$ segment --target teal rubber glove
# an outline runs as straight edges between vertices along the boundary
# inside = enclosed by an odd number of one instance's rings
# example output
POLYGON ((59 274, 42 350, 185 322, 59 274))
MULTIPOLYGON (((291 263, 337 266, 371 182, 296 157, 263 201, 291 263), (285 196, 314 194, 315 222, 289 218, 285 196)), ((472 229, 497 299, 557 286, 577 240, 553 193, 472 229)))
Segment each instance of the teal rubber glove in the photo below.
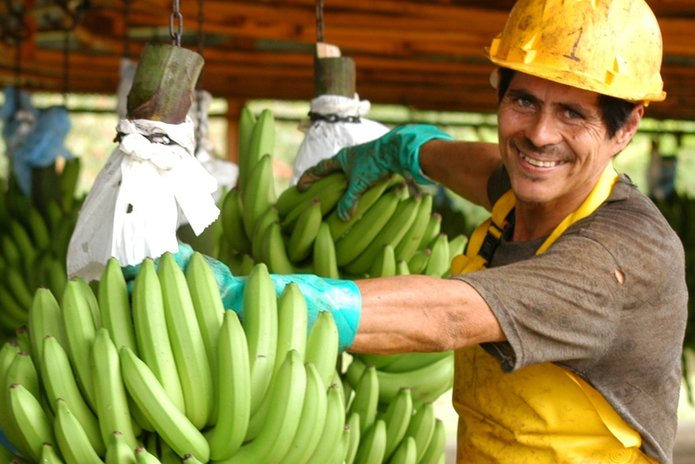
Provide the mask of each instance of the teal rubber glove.
MULTIPOLYGON (((281 294, 285 286, 290 283, 296 283, 304 296, 307 304, 308 315, 307 319, 309 330, 321 311, 330 311, 337 326, 339 337, 339 348, 341 352, 349 348, 354 340, 359 323, 361 311, 361 294, 355 282, 348 280, 329 279, 309 274, 293 274, 289 275, 271 274, 277 295, 281 294)), ((246 277, 234 276, 225 264, 209 256, 204 256, 211 268, 219 286, 223 303, 225 309, 235 311, 243 321, 242 311, 246 277)), ((178 252, 174 254, 177 263, 181 269, 185 270, 194 251, 188 244, 180 243, 178 252)), ((122 270, 130 288, 139 270, 140 265, 123 267, 122 270)), ((156 258, 155 265, 159 264, 156 258)))
POLYGON ((345 173, 348 180, 347 190, 337 205, 337 214, 343 220, 348 220, 353 214, 362 193, 377 182, 394 173, 399 174, 408 179, 413 179, 419 183, 426 185, 431 183, 422 172, 419 161, 420 147, 427 142, 436 139, 452 141, 452 137, 434 126, 417 124, 418 125, 405 125, 394 128, 379 138, 369 142, 344 148, 332 157, 323 160, 307 170, 298 180, 297 187, 300 191, 305 191, 313 182, 334 172, 341 170, 345 173))
MULTIPOLYGON (((297 284, 305 298, 308 312, 307 318, 309 330, 313 325, 321 311, 329 311, 332 315, 338 329, 339 341, 339 351, 343 352, 351 346, 354 340, 360 319, 361 309, 361 294, 355 282, 348 280, 329 279, 309 274, 292 274, 288 275, 270 274, 271 279, 275 287, 276 294, 280 295, 287 284, 292 283, 297 284)), ((224 264, 219 263, 226 269, 226 273, 215 272, 221 291, 224 308, 234 310, 244 321, 242 312, 246 277, 234 277, 224 264)))

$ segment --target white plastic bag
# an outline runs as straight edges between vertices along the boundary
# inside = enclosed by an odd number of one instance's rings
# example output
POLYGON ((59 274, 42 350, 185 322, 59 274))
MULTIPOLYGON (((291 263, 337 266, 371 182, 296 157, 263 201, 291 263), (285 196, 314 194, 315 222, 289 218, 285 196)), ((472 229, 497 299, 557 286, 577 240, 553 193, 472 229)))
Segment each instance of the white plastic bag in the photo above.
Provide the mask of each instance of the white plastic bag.
POLYGON ((353 98, 335 95, 323 95, 312 99, 311 104, 311 110, 312 118, 300 124, 300 128, 306 135, 298 150, 294 163, 290 185, 295 185, 302 173, 319 162, 336 154, 341 148, 371 141, 385 134, 390 129, 380 123, 364 118, 371 106, 369 101, 365 100, 360 101, 357 95, 353 98))
POLYGON ((105 264, 110 257, 116 257, 122 266, 138 264, 148 257, 158 257, 165 253, 178 251, 176 231, 181 221, 180 214, 190 224, 195 234, 199 234, 218 217, 219 212, 212 195, 217 189, 217 182, 193 155, 194 145, 193 122, 189 118, 182 124, 171 124, 148 120, 121 120, 117 126, 121 143, 112 153, 98 176, 83 205, 68 248, 67 269, 69 277, 79 276, 89 281, 100 278, 105 264))

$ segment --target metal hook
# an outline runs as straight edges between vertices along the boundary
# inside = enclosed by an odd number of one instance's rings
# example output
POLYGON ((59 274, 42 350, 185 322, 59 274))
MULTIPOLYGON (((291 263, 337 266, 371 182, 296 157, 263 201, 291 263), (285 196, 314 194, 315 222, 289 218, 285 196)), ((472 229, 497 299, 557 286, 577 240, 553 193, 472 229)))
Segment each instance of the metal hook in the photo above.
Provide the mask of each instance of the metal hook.
POLYGON ((172 39, 172 43, 178 47, 182 46, 181 45, 181 40, 183 28, 183 16, 180 11, 179 6, 179 0, 173 0, 172 5, 172 12, 170 16, 169 29, 170 35, 172 39))

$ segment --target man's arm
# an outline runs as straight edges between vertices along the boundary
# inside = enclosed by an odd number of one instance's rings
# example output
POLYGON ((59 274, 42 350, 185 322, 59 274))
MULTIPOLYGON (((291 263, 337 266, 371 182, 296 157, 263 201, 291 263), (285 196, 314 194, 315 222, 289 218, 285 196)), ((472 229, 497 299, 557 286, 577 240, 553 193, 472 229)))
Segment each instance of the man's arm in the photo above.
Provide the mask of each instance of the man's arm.
POLYGON ((420 167, 426 176, 475 204, 491 209, 487 193, 487 186, 488 180, 493 171, 501 164, 498 145, 490 143, 436 140, 432 140, 421 146, 419 154, 420 167))
POLYGON ((503 341, 505 337, 496 319, 487 304, 473 288, 463 281, 418 275, 402 276, 360 280, 356 281, 362 296, 362 310, 356 338, 349 351, 386 354, 390 353, 424 351, 445 351, 484 342, 503 341))

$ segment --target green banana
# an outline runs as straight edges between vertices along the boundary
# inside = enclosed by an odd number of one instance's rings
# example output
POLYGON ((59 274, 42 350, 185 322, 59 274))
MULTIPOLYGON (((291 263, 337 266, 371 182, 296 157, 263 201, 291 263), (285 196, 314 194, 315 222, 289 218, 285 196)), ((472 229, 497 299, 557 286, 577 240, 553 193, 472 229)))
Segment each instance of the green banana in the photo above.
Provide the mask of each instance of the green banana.
POLYGON ((180 411, 185 412, 185 406, 183 393, 177 370, 166 321, 161 284, 152 258, 148 258, 143 261, 139 272, 135 279, 132 296, 132 317, 137 345, 141 359, 146 363, 165 390, 170 400, 180 411))
POLYGON ((258 261, 268 262, 267 249, 263 249, 263 241, 268 228, 272 223, 280 221, 277 209, 273 206, 271 206, 259 217, 254 226, 254 233, 253 235, 254 239, 251 245, 251 251, 254 258, 258 261))
POLYGON ((245 335, 237 314, 231 310, 225 312, 216 348, 218 372, 216 378, 217 385, 215 403, 217 411, 217 422, 204 434, 210 446, 210 457, 214 460, 220 460, 230 458, 238 449, 242 443, 248 427, 250 414, 251 383, 248 348, 245 335))
POLYGON ((62 313, 59 303, 51 291, 45 288, 37 289, 29 312, 27 325, 31 343, 31 353, 36 365, 41 367, 43 355, 43 339, 48 335, 53 336, 63 347, 67 346, 66 336, 64 331, 62 313))
POLYGON ((68 463, 83 463, 88 464, 93 463, 97 464, 103 462, 100 457, 106 452, 98 453, 92 445, 86 431, 78 419, 72 412, 67 402, 63 398, 59 398, 55 401, 56 413, 54 425, 56 439, 60 452, 68 463))
POLYGON ((204 436, 194 424, 171 401, 162 386, 147 365, 135 355, 133 351, 124 345, 119 352, 122 375, 127 391, 163 440, 180 456, 190 453, 202 461, 209 461, 210 447, 204 436))
POLYGON ((340 393, 336 386, 332 385, 326 390, 327 401, 326 418, 319 441, 319 445, 315 449, 308 461, 305 462, 308 464, 322 464, 326 463, 335 449, 341 437, 345 422, 345 414, 344 403, 340 393))
POLYGON ((132 451, 137 445, 136 429, 134 429, 127 395, 123 382, 118 351, 106 328, 100 327, 96 333, 91 352, 91 364, 95 397, 95 408, 103 441, 107 444, 107 456, 109 441, 113 440, 112 436, 116 431, 119 435, 118 441, 124 441, 132 451))
POLYGON ((43 354, 40 367, 41 377, 48 401, 57 416, 57 402, 60 398, 65 402, 79 422, 88 438, 92 448, 101 456, 105 451, 105 445, 101 435, 97 418, 90 408, 80 391, 65 350, 54 336, 45 336, 43 343, 43 354))
POLYGON ((291 282, 286 285, 277 300, 278 322, 277 349, 275 359, 274 373, 278 370, 286 356, 287 352, 291 350, 297 351, 302 359, 305 359, 307 343, 308 322, 307 321, 307 306, 305 298, 297 283, 291 282))
POLYGON ((381 416, 386 425, 386 442, 384 455, 386 459, 390 458, 406 435, 413 411, 413 402, 411 392, 409 388, 403 388, 398 391, 393 401, 389 402, 385 411, 381 416))
POLYGON ((220 239, 227 242, 235 253, 249 253, 251 250, 251 242, 244 228, 243 222, 242 203, 239 189, 235 185, 225 196, 221 208, 220 219, 222 226, 222 235, 220 239))
POLYGON ((372 366, 368 366, 358 358, 353 359, 346 373, 346 377, 353 386, 358 384, 365 370, 374 369, 378 379, 379 403, 387 403, 394 400, 400 388, 410 387, 414 403, 418 405, 424 402, 432 401, 448 390, 453 385, 453 354, 416 369, 396 373, 392 372, 378 371, 372 366))
POLYGON ((59 455, 55 445, 47 442, 43 442, 41 457, 39 463, 42 464, 63 464, 63 461, 59 455))
POLYGON ((60 195, 62 208, 66 211, 70 211, 74 208, 75 200, 75 196, 77 192, 77 186, 81 169, 81 160, 78 156, 65 161, 59 179, 58 184, 60 195))
POLYGON ((463 253, 468 242, 468 237, 464 234, 458 234, 449 240, 449 252, 450 250, 449 259, 450 263, 453 259, 453 258, 463 253))
POLYGON ((139 447, 134 450, 136 460, 136 464, 161 464, 160 460, 153 454, 144 447, 139 447))
POLYGON ((105 456, 105 464, 135 464, 136 462, 134 450, 137 446, 137 444, 134 446, 129 443, 120 431, 117 430, 112 432, 107 442, 105 456))
POLYGON ((31 343, 28 329, 26 325, 22 325, 15 329, 15 337, 14 339, 17 343, 21 350, 31 354, 31 343))
POLYGON ((248 106, 243 106, 240 112, 238 127, 237 159, 239 167, 239 171, 237 184, 244 189, 249 174, 250 168, 249 150, 255 126, 257 121, 256 117, 248 106))
POLYGON ((127 285, 118 259, 111 257, 107 262, 100 278, 97 295, 102 325, 107 328, 116 347, 126 346, 136 351, 136 345, 127 285))
POLYGON ((376 419, 379 400, 379 381, 376 368, 362 364, 357 359, 353 359, 348 368, 346 374, 346 378, 355 392, 347 412, 347 417, 356 412, 360 417, 360 435, 364 436, 366 432, 374 423, 376 419))
POLYGON ((274 222, 269 225, 264 234, 262 246, 264 250, 262 254, 268 265, 269 270, 276 274, 294 274, 296 270, 289 257, 287 247, 284 239, 282 235, 280 224, 278 222, 274 222))
POLYGON ((287 249, 289 260, 295 263, 300 262, 309 256, 314 242, 318 233, 323 217, 321 213, 321 200, 317 200, 312 201, 311 205, 302 212, 292 230, 287 243, 287 249))
POLYGON ((74 277, 71 279, 84 288, 82 288, 82 293, 88 304, 90 309, 95 327, 102 327, 101 321, 100 312, 97 298, 91 285, 82 278, 78 277, 74 277))
POLYGON ((36 248, 41 250, 50 248, 51 242, 51 233, 47 223, 40 211, 35 207, 31 206, 26 212, 26 219, 33 242, 36 246, 36 248))
MULTIPOLYGON (((391 359, 387 364, 377 368, 381 371, 396 373, 409 371, 422 368, 443 358, 447 358, 453 355, 451 351, 443 351, 441 352, 424 352, 402 353, 390 355, 386 356, 391 359)), ((363 360, 365 359, 363 355, 363 360)), ((366 355, 370 356, 374 355, 366 355)))
POLYGON ((10 266, 5 269, 5 276, 7 280, 6 284, 12 295, 17 306, 26 313, 32 302, 33 298, 33 291, 29 286, 22 272, 16 267, 10 266))
POLYGON ((35 461, 39 461, 41 456, 43 443, 47 443, 56 444, 55 438, 49 417, 44 410, 39 400, 26 388, 21 384, 14 384, 9 387, 9 392, 3 392, 9 395, 9 400, 8 402, 10 419, 18 432, 24 446, 16 446, 20 449, 25 449, 28 453, 29 457, 35 461))
POLYGON ((336 258, 339 266, 344 266, 359 256, 377 236, 390 220, 399 203, 399 197, 400 193, 398 188, 394 188, 387 191, 364 213, 363 217, 352 226, 349 231, 336 241, 336 258))
POLYGON ((328 224, 324 221, 320 226, 313 245, 312 258, 314 270, 318 276, 336 279, 340 277, 340 274, 336 259, 335 244, 332 238, 328 224))
MULTIPOLYGON (((20 351, 19 345, 15 339, 10 339, 4 343, 0 349, 0 427, 11 442, 18 448, 22 445, 22 441, 11 418, 9 410, 9 398, 7 394, 10 386, 7 381, 7 373, 15 358, 20 351)), ((23 454, 29 454, 24 445, 23 454)))
POLYGON ((431 213, 431 215, 422 237, 421 241, 418 247, 419 249, 430 248, 433 246, 434 242, 441 232, 442 215, 437 212, 431 213))
MULTIPOLYGON (((9 290, 5 287, 10 285, 9 278, 8 281, 0 284, 0 305, 4 323, 3 325, 9 330, 14 330, 27 322, 29 310, 31 306, 31 298, 29 307, 19 303, 9 290)), ((13 270, 17 269, 11 267, 6 269, 8 271, 13 270)), ((6 275, 10 276, 9 271, 6 275)))
POLYGON ((217 356, 215 350, 219 333, 221 328, 224 312, 224 308, 219 287, 213 271, 205 257, 200 252, 195 252, 191 257, 185 271, 185 276, 187 281, 197 320, 200 328, 203 341, 213 374, 217 372, 216 363, 217 356))
POLYGON ((317 447, 322 445, 320 441, 326 420, 327 410, 327 390, 315 366, 311 363, 305 363, 307 379, 307 387, 298 428, 288 452, 283 458, 283 464, 297 464, 307 462, 317 447))
POLYGON ((247 151, 245 153, 246 156, 243 162, 240 156, 239 162, 244 166, 243 175, 247 177, 243 180, 249 180, 250 183, 242 182, 242 190, 246 192, 249 188, 253 190, 252 181, 250 179, 253 175, 253 169, 263 157, 274 153, 275 137, 275 125, 273 113, 270 109, 264 108, 260 113, 253 126, 247 151))
POLYGON ((295 351, 290 351, 278 372, 272 379, 271 387, 268 393, 270 397, 270 404, 266 424, 256 438, 240 448, 230 459, 217 461, 221 463, 251 464, 264 463, 281 463, 290 447, 298 428, 305 396, 307 377, 305 369, 299 354, 295 351))
POLYGON ((416 456, 416 461, 420 462, 433 436, 435 427, 435 416, 433 402, 428 402, 420 405, 411 418, 406 435, 413 438, 415 442, 417 451, 416 456))
POLYGON ((395 249, 397 259, 408 261, 419 247, 420 243, 429 223, 432 212, 433 198, 431 194, 423 194, 421 198, 414 221, 396 246, 395 249))
POLYGON ((306 190, 302 192, 298 190, 296 185, 288 187, 277 197, 276 206, 282 218, 286 218, 298 207, 300 211, 315 199, 320 199, 322 203, 322 215, 328 215, 334 208, 347 187, 347 179, 343 172, 335 172, 319 179, 315 182, 306 190))
POLYGON ((306 351, 305 360, 315 365, 323 381, 324 385, 330 385, 334 376, 339 352, 339 338, 337 326, 330 311, 320 311, 310 330, 306 344, 306 351))
POLYGON ((392 186, 403 181, 402 177, 394 174, 387 178, 383 179, 367 189, 361 196, 350 219, 345 221, 339 218, 336 209, 325 217, 325 221, 329 226, 334 241, 337 241, 357 223, 361 220, 362 216, 372 207, 377 200, 379 200, 387 189, 392 186))
POLYGON ((20 268, 24 265, 22 263, 24 256, 15 242, 13 238, 10 234, 6 234, 0 238, 1 241, 0 245, 2 253, 8 265, 20 268))
POLYGON ((360 443, 355 461, 360 464, 379 464, 383 462, 386 442, 386 426, 384 420, 377 419, 369 429, 363 434, 364 436, 360 443))
POLYGON ((0 388, 2 388, 0 395, 0 427, 9 439, 22 454, 29 455, 28 445, 14 420, 10 410, 9 389, 15 384, 20 384, 32 395, 37 399, 41 400, 41 393, 36 369, 28 353, 22 351, 12 354, 13 350, 9 349, 4 355, 7 359, 3 359, 3 365, 8 360, 10 361, 9 365, 5 368, 0 376, 0 388))
POLYGON ((398 260, 397 258, 396 265, 396 275, 410 275, 410 271, 407 260, 402 259, 398 260))
POLYGON ((91 347, 94 342, 96 330, 89 301, 84 293, 85 287, 74 280, 69 280, 66 285, 62 299, 62 307, 63 323, 67 341, 66 350, 69 356, 81 392, 91 408, 95 409, 95 402, 94 383, 91 359, 91 347))
POLYGON ((166 322, 175 362, 183 394, 186 415, 198 429, 202 429, 210 420, 212 413, 213 386, 211 369, 191 296, 184 273, 176 262, 173 254, 167 252, 161 257, 157 273, 161 284, 166 322))
POLYGON ((397 448, 390 459, 389 464, 417 464, 417 450, 415 440, 411 437, 405 437, 403 441, 399 443, 397 448))
POLYGON ((50 253, 46 258, 47 260, 44 270, 44 276, 45 286, 55 295, 62 295, 63 291, 68 279, 67 276, 67 272, 65 268, 64 261, 50 253))
POLYGON ((185 454, 181 460, 181 464, 203 464, 202 461, 198 460, 196 457, 191 454, 185 454))
POLYGON ((277 349, 278 320, 276 292, 266 265, 258 262, 252 269, 247 279, 244 293, 243 308, 243 325, 248 344, 251 376, 251 414, 254 414, 260 405, 269 387, 273 371, 277 349))
POLYGON ((446 431, 443 423, 441 419, 435 419, 435 424, 433 433, 430 441, 421 458, 418 462, 422 464, 439 464, 444 453, 445 453, 446 441, 446 431))
POLYGON ((242 192, 242 216, 245 230, 249 238, 253 237, 255 223, 259 218, 276 200, 272 167, 272 161, 273 159, 270 153, 262 156, 256 164, 252 167, 247 184, 242 192))
POLYGON ((3 377, 3 394, 12 384, 21 384, 37 399, 41 397, 41 390, 37 370, 29 353, 21 351, 15 355, 13 360, 8 367, 3 377))
POLYGON ((396 275, 397 269, 394 248, 391 244, 386 244, 383 248, 380 254, 376 256, 374 261, 369 270, 369 277, 387 277, 396 275))
POLYGON ((431 248, 424 248, 416 251, 407 262, 408 267, 411 274, 424 274, 428 262, 432 252, 431 248))
POLYGON ((447 235, 441 232, 434 241, 431 248, 431 254, 424 271, 426 275, 441 277, 450 269, 450 262, 449 258, 450 254, 449 245, 449 241, 447 235))
POLYGON ((23 269, 30 270, 26 267, 31 264, 37 252, 37 247, 33 242, 29 233, 24 225, 19 220, 11 220, 9 224, 9 234, 15 243, 20 255, 20 261, 24 267, 23 269))
POLYGON ((328 458, 327 463, 330 464, 344 464, 345 462, 348 449, 348 445, 350 441, 350 437, 351 431, 350 427, 346 424, 343 428, 335 447, 333 451, 328 458))
POLYGON ((394 257, 393 261, 395 266, 395 248, 408 230, 409 230, 417 216, 420 202, 422 201, 420 197, 412 196, 399 202, 393 214, 389 220, 358 257, 352 261, 345 265, 345 270, 350 273, 356 275, 369 272, 377 258, 382 253, 384 246, 389 245, 394 248, 394 257))
POLYGON ((220 220, 222 224, 222 235, 219 239, 228 243, 232 250, 237 253, 249 253, 251 250, 251 243, 244 227, 244 222, 242 210, 241 195, 239 189, 236 185, 230 191, 225 194, 220 211, 220 220))
POLYGON ((358 413, 353 413, 348 417, 347 424, 349 428, 350 432, 350 436, 347 448, 345 459, 345 464, 352 464, 354 461, 359 447, 360 439, 360 419, 358 413))

